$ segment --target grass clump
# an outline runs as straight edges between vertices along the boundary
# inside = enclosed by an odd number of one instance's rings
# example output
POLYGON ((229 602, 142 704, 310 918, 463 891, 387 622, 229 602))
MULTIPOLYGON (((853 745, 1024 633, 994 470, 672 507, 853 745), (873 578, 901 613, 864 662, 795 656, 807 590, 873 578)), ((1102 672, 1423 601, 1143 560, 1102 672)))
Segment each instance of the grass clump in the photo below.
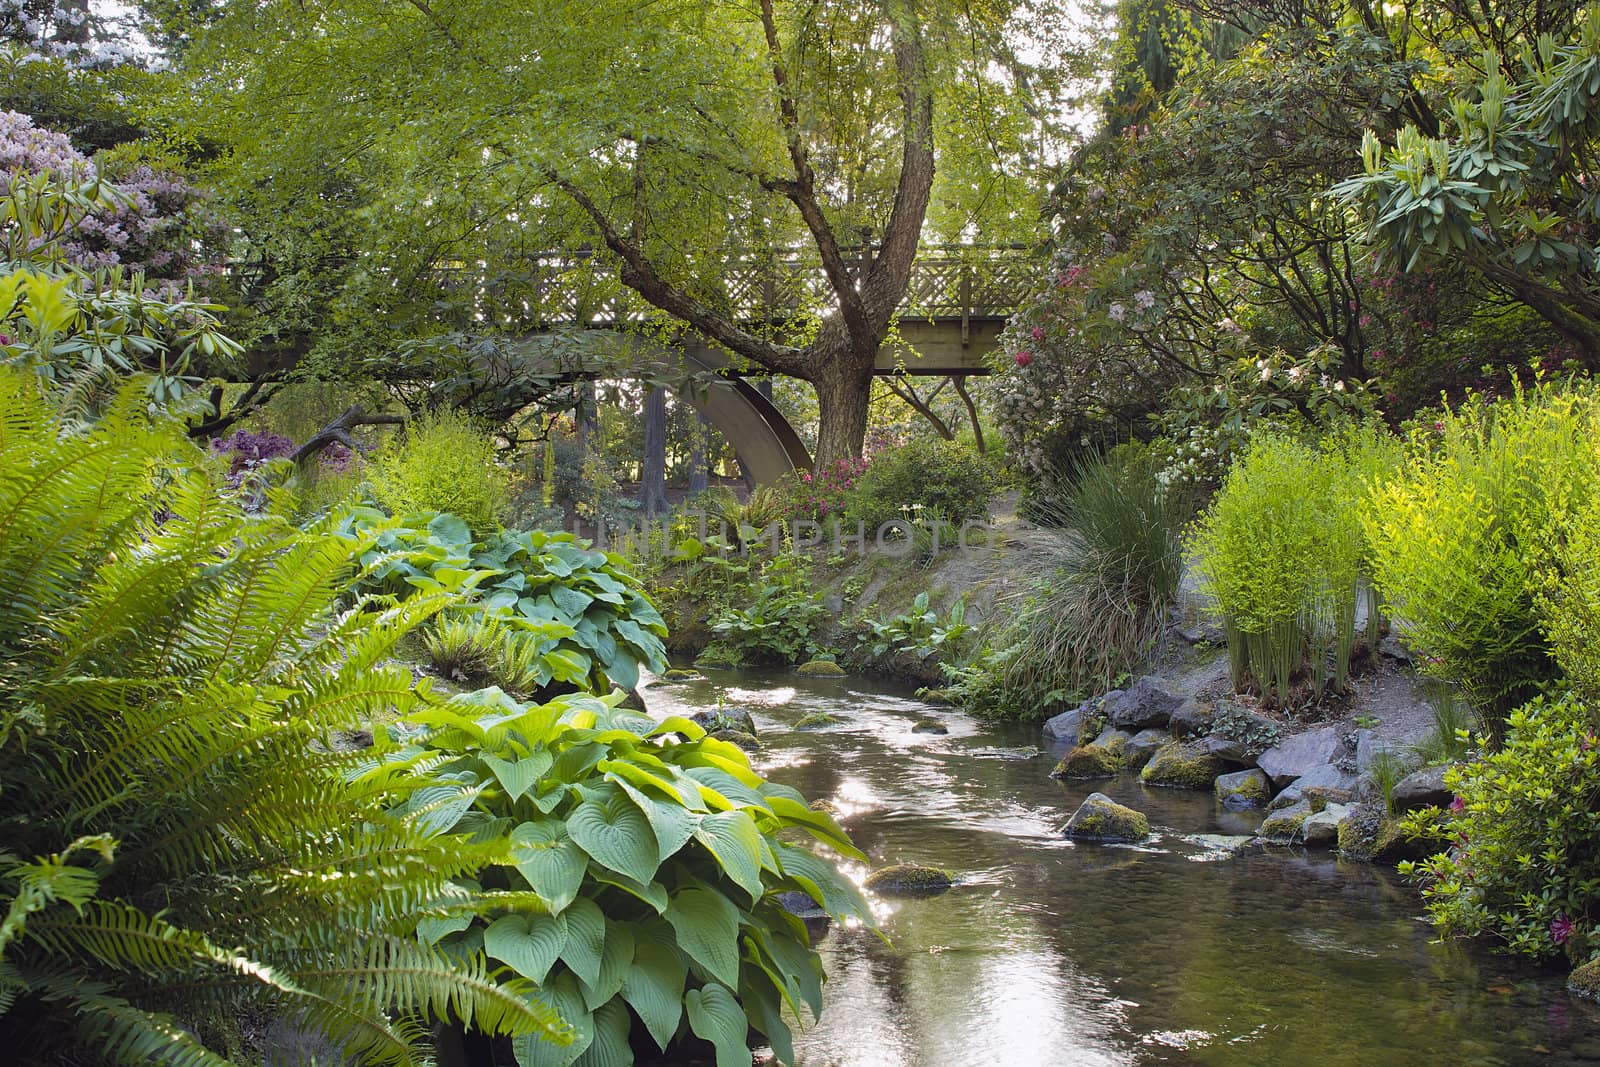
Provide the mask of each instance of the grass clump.
POLYGON ((374 499, 394 516, 425 512, 451 513, 463 519, 474 533, 485 534, 498 529, 511 503, 507 478, 499 466, 492 438, 472 424, 465 416, 447 410, 417 416, 407 423, 404 435, 373 454, 367 473, 374 499))

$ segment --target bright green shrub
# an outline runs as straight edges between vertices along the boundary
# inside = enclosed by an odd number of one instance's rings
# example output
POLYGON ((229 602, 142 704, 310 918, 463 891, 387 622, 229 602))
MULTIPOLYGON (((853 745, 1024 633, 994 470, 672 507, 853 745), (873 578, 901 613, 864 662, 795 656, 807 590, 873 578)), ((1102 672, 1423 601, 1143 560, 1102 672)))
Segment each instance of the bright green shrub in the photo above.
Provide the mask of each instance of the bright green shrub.
POLYGON ((1571 525, 1566 539, 1557 550, 1557 567, 1548 575, 1537 599, 1544 630, 1556 660, 1570 685, 1587 699, 1600 705, 1600 500, 1595 500, 1571 525))
POLYGON ((1575 530, 1574 518, 1585 513, 1600 481, 1600 400, 1590 385, 1561 387, 1543 386, 1489 403, 1479 398, 1441 416, 1405 472, 1377 493, 1365 521, 1375 579, 1411 647, 1423 655, 1430 671, 1459 684, 1478 704, 1497 713, 1515 705, 1555 675, 1557 666, 1541 628, 1537 601, 1542 590, 1557 590, 1570 578, 1563 570, 1560 546, 1575 530))
POLYGON ((476 533, 483 536, 497 529, 511 504, 507 476, 498 464, 492 439, 463 416, 447 410, 416 416, 407 423, 404 434, 372 455, 367 477, 375 500, 394 516, 425 512, 449 513, 459 517, 476 533))
POLYGON ((1345 688, 1355 636, 1355 624, 1368 552, 1360 521, 1362 500, 1391 465, 1393 446, 1378 429, 1333 436, 1316 446, 1283 434, 1259 434, 1229 472, 1218 495, 1196 523, 1189 548, 1212 609, 1222 620, 1227 636, 1234 683, 1240 689, 1251 683, 1287 704, 1297 679, 1309 679, 1314 695, 1345 688))
POLYGON ((1474 762, 1448 770, 1445 780, 1458 796, 1457 810, 1448 816, 1433 808, 1406 819, 1407 831, 1451 844, 1448 850, 1418 864, 1403 864, 1401 870, 1419 878, 1431 919, 1449 934, 1497 936, 1512 952, 1544 958, 1563 953, 1581 961, 1600 945, 1600 847, 1600 755, 1594 710, 1576 697, 1554 699, 1539 697, 1509 714, 1503 746, 1474 762))
POLYGON ((444 596, 420 596, 398 606, 360 599, 345 613, 333 609, 366 542, 319 526, 303 533, 276 515, 245 515, 222 493, 201 453, 174 422, 147 422, 144 382, 131 383, 90 430, 67 432, 31 372, 0 371, 0 898, 0 1045, 32 1063, 220 1064, 229 1026, 244 1010, 290 1017, 325 1032, 365 1062, 413 1064, 427 1058, 417 1039, 426 1016, 469 1018, 489 1030, 561 1032, 553 1012, 490 980, 480 952, 450 957, 415 942, 415 925, 427 914, 471 914, 479 905, 467 891, 423 910, 483 860, 479 848, 435 836, 421 812, 385 812, 393 799, 346 779, 355 758, 326 743, 337 732, 428 701, 406 670, 386 662, 396 640, 446 602, 444 596))
POLYGON ((998 475, 983 456, 953 441, 916 441, 875 456, 844 496, 845 514, 850 523, 864 522, 869 532, 892 520, 938 519, 958 525, 967 519, 987 519, 998 475))
POLYGON ((786 1011, 800 1020, 800 1004, 819 1014, 823 973, 804 926, 774 899, 784 891, 803 891, 836 918, 871 921, 863 900, 829 862, 789 839, 792 832, 809 835, 846 857, 864 859, 829 815, 811 809, 799 792, 757 777, 739 747, 706 736, 701 727, 680 717, 654 722, 585 697, 564 697, 544 706, 523 707, 492 689, 464 696, 394 728, 373 756, 366 779, 377 784, 426 782, 407 807, 432 811, 438 833, 507 841, 508 851, 458 883, 460 895, 482 892, 497 908, 479 919, 454 914, 420 924, 421 940, 450 954, 486 954, 529 983, 575 1027, 576 1040, 563 1047, 532 1036, 515 1040, 516 1058, 525 1067, 565 1067, 583 1055, 585 1064, 633 1064, 629 1033, 635 1018, 661 1050, 692 1033, 716 1046, 718 1064, 749 1061, 748 1029, 761 1034, 785 1064, 794 1060, 786 1011))
POLYGON ((641 664, 656 672, 666 669, 664 622, 618 555, 592 549, 571 534, 540 531, 499 533, 476 541, 464 522, 453 515, 424 513, 391 520, 375 510, 357 508, 345 520, 344 529, 371 533, 374 542, 361 559, 366 568, 357 589, 403 596, 419 591, 448 590, 461 598, 454 612, 476 612, 499 623, 505 640, 529 646, 514 650, 524 666, 521 685, 536 681, 535 690, 564 685, 604 695, 614 686, 629 690, 637 685, 641 664))

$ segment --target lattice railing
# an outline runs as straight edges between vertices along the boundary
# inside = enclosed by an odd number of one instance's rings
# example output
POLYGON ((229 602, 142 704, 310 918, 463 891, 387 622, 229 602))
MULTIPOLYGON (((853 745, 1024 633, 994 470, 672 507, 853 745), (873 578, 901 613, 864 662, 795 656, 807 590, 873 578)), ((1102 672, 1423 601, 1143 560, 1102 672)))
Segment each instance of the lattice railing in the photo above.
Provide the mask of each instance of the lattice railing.
MULTIPOLYGON (((645 321, 655 314, 640 297, 623 286, 607 260, 583 253, 552 253, 530 257, 515 266, 494 273, 459 268, 441 272, 440 283, 449 292, 472 305, 480 321, 602 326, 645 321)), ((1038 261, 1023 248, 927 248, 914 264, 902 316, 938 320, 999 318, 1010 314, 1037 283, 1038 261)), ((800 313, 832 305, 834 296, 819 262, 797 254, 744 256, 728 259, 695 296, 743 322, 782 322, 800 313)), ((857 279, 867 262, 858 252, 848 260, 857 279)))

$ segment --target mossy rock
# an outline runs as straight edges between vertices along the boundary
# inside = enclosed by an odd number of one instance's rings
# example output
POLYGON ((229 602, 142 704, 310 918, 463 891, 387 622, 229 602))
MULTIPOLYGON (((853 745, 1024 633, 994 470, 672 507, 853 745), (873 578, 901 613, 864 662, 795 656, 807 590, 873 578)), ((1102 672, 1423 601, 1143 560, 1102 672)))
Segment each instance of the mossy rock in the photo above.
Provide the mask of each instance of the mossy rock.
POLYGON ((1308 802, 1301 800, 1292 805, 1270 812, 1263 821, 1258 832, 1261 837, 1273 841, 1291 841, 1298 837, 1306 820, 1314 813, 1308 802))
POLYGON ((1149 822, 1144 814, 1118 803, 1101 793, 1092 793, 1070 818, 1063 835, 1072 840, 1107 843, 1128 843, 1140 841, 1149 836, 1149 822))
POLYGON ((1081 745, 1073 748, 1064 756, 1050 773, 1051 777, 1065 779, 1085 779, 1115 777, 1121 773, 1125 762, 1118 748, 1095 745, 1081 745))
POLYGON ((1224 762, 1209 753, 1201 744, 1174 742, 1160 748, 1141 771, 1141 780, 1148 785, 1210 791, 1215 781, 1225 770, 1224 762))
POLYGON ((700 652, 693 662, 694 667, 701 669, 734 669, 742 664, 742 654, 730 646, 718 643, 713 643, 700 652))
POLYGON ((745 733, 755 736, 759 733, 749 709, 736 705, 727 705, 720 708, 703 710, 688 717, 711 734, 721 731, 733 731, 745 733))
POLYGON ((1127 741, 1122 748, 1122 754, 1129 770, 1137 772, 1142 770, 1160 749, 1172 741, 1171 735, 1161 729, 1151 728, 1139 732, 1127 741))
POLYGON ((916 691, 916 696, 925 702, 932 704, 948 706, 954 705, 956 702, 947 690, 942 688, 923 688, 916 691))
POLYGON ((1270 785, 1264 773, 1257 768, 1222 775, 1215 779, 1214 792, 1227 811, 1264 807, 1271 796, 1270 785))
POLYGON ((1600 958, 1583 964, 1570 973, 1567 983, 1567 989, 1575 995, 1592 1000, 1600 1000, 1600 958))
POLYGON ((915 722, 911 728, 912 733, 945 735, 949 733, 948 726, 938 720, 930 719, 922 719, 915 722))
POLYGON ((762 748, 762 744, 759 739, 752 734, 733 729, 722 729, 710 733, 709 736, 715 739, 734 744, 748 752, 759 752, 762 748))
POLYGON ((898 864, 873 871, 864 882, 866 888, 878 893, 904 895, 935 895, 949 890, 953 884, 952 876, 948 872, 938 868, 909 864, 898 864))
POLYGON ((843 677, 847 674, 838 664, 828 660, 816 659, 801 664, 795 669, 798 674, 810 677, 823 677, 834 678, 843 677))
POLYGON ((1408 839, 1398 822, 1373 805, 1364 805, 1339 823, 1337 843, 1340 854, 1348 858, 1383 864, 1396 864, 1403 859, 1422 859, 1429 851, 1423 842, 1408 839))
POLYGON ((698 670, 675 668, 670 668, 662 674, 660 680, 667 682, 682 682, 700 679, 704 677, 698 670))
POLYGON ((835 725, 841 724, 845 720, 825 712, 812 712, 802 716, 795 724, 794 729, 798 731, 819 731, 835 725))

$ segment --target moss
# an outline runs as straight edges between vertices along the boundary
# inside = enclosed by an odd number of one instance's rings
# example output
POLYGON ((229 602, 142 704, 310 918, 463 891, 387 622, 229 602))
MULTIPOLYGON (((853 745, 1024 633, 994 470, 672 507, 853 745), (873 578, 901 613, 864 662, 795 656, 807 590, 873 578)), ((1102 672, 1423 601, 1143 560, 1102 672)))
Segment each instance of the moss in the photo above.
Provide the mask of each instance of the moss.
POLYGON ((1124 763, 1119 746, 1080 745, 1073 748, 1062 758, 1051 772, 1051 777, 1075 779, 1114 777, 1121 773, 1124 763))
POLYGON ((731 743, 750 752, 757 752, 761 750, 763 744, 753 735, 740 730, 728 729, 721 729, 710 733, 709 737, 731 743))
POLYGON ((796 723, 794 728, 798 731, 812 731, 821 730, 845 721, 838 717, 824 712, 812 712, 801 717, 796 723))
POLYGON ((1214 783, 1216 797, 1232 807, 1263 807, 1270 798, 1270 786, 1264 773, 1255 769, 1219 776, 1214 783))
POLYGON ((1309 804, 1301 801, 1290 806, 1269 813, 1259 828, 1260 837, 1277 840, 1290 840, 1300 835, 1304 822, 1312 813, 1309 804))
POLYGON ((930 895, 944 892, 952 887, 953 879, 949 872, 938 868, 909 864, 898 864, 873 871, 864 882, 867 889, 882 893, 912 895, 930 895))
POLYGON ((826 660, 812 660, 799 665, 796 670, 798 674, 810 677, 842 677, 847 673, 834 662, 826 660))
POLYGON ((1064 832, 1065 836, 1074 840, 1121 843, 1143 840, 1149 833, 1148 817, 1137 811, 1119 804, 1102 794, 1094 793, 1087 798, 1070 819, 1064 832))
POLYGON ((686 669, 674 668, 667 670, 661 677, 661 681, 674 682, 696 680, 703 677, 699 671, 686 669))
POLYGON ((952 705, 956 703, 947 690, 942 688, 929 688, 925 687, 916 691, 916 696, 927 703, 939 705, 952 705))
POLYGON ((1198 746, 1174 742, 1159 749, 1141 772, 1141 780, 1150 785, 1209 791, 1224 768, 1222 761, 1198 746))
POLYGON ((1568 990, 1575 995, 1593 1000, 1600 1000, 1600 959, 1594 959, 1578 967, 1569 974, 1567 985, 1568 990))
POLYGON ((1424 843, 1407 838, 1400 824, 1374 806, 1363 806, 1339 825, 1337 843, 1340 854, 1348 858, 1383 864, 1395 864, 1402 860, 1420 858, 1428 851, 1424 843))
POLYGON ((948 727, 940 721, 932 719, 921 719, 914 723, 911 729, 913 733, 934 734, 944 735, 949 733, 948 727))

